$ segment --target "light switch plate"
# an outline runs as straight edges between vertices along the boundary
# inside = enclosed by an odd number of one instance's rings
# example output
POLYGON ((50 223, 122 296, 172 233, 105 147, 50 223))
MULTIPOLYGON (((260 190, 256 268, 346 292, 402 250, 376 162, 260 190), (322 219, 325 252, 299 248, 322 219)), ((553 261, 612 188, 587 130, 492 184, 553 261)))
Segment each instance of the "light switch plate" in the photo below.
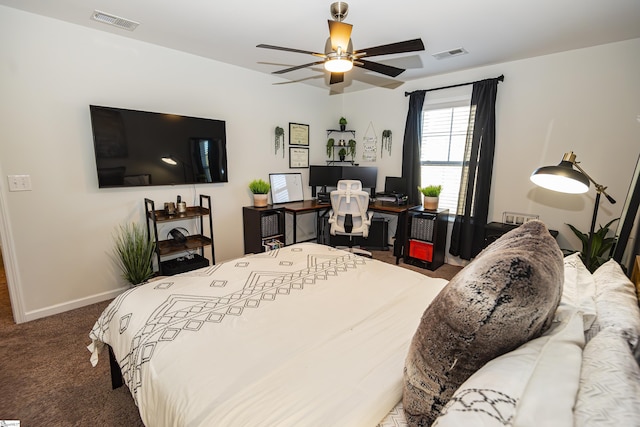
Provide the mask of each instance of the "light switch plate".
POLYGON ((30 175, 8 175, 9 191, 15 192, 16 191, 31 191, 32 189, 30 175))

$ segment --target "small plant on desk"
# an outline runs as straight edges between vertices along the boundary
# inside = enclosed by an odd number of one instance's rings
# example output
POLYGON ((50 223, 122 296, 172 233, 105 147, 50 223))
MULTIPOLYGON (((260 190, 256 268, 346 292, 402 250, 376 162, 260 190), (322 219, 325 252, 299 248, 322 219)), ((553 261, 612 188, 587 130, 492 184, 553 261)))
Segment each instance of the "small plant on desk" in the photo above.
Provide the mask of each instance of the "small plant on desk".
POLYGON ((266 182, 261 179, 256 179, 251 181, 249 185, 249 189, 253 194, 255 207, 263 207, 267 206, 268 196, 270 189, 270 184, 266 182))

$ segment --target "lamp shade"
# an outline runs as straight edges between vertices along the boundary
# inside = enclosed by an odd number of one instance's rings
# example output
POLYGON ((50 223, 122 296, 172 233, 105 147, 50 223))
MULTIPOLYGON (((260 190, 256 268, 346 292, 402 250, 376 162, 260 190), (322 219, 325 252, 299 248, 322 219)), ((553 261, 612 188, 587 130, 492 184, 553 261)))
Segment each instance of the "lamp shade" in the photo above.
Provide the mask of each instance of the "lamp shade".
POLYGON ((588 177, 573 168, 573 163, 569 161, 563 160, 558 166, 547 166, 536 169, 531 175, 530 180, 537 185, 555 191, 574 194, 584 193, 589 190, 590 183, 588 177))
POLYGON ((167 163, 167 164, 175 166, 177 163, 176 159, 175 159, 171 156, 165 156, 161 158, 163 162, 167 163))

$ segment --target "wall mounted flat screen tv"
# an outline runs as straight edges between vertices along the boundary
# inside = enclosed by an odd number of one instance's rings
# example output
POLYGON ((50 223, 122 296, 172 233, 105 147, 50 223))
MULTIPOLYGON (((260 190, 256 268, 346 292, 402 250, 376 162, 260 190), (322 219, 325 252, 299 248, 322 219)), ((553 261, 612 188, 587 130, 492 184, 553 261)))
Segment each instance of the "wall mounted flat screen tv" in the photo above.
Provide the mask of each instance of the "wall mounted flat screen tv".
POLYGON ((94 143, 94 150, 99 184, 99 188, 215 183, 228 182, 225 121, 101 106, 90 105, 90 112, 94 143))

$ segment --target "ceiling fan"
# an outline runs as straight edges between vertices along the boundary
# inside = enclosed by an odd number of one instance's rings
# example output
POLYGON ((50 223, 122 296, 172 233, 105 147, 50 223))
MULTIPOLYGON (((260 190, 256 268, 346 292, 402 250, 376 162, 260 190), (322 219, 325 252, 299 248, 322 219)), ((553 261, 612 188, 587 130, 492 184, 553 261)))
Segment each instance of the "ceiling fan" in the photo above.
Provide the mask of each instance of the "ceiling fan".
POLYGON ((323 64, 325 69, 331 73, 330 84, 340 83, 344 81, 344 73, 350 70, 355 66, 392 77, 396 77, 406 70, 405 69, 370 61, 362 58, 377 56, 426 50, 421 39, 413 39, 354 51, 351 39, 352 25, 343 21, 348 12, 348 4, 344 2, 331 3, 330 10, 333 20, 328 20, 330 37, 326 41, 324 53, 320 53, 292 48, 264 44, 260 44, 255 47, 307 54, 322 58, 321 60, 280 70, 273 72, 273 74, 282 74, 304 68, 323 64))

